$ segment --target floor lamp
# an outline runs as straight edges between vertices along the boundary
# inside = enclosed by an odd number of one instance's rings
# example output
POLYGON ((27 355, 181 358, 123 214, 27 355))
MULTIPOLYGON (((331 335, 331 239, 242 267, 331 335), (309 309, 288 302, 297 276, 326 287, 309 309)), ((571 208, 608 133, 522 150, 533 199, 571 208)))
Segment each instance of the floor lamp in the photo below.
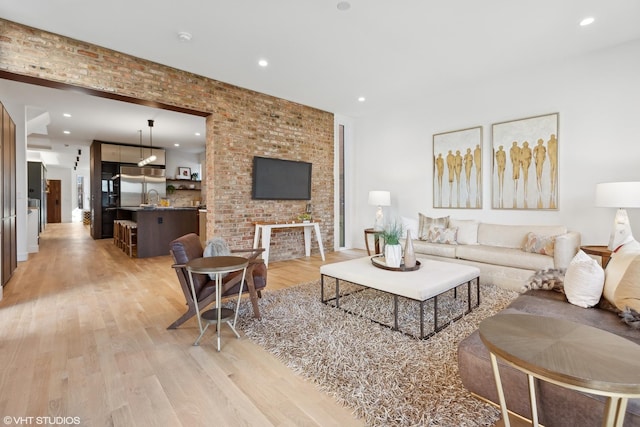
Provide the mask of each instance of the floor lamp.
POLYGON ((640 208, 640 182, 613 182, 597 184, 596 191, 596 206, 601 207, 613 207, 618 208, 609 240, 608 249, 612 251, 616 250, 621 246, 634 240, 631 229, 628 216, 625 208, 640 208))
POLYGON ((390 191, 369 191, 368 204, 371 205, 377 206, 377 212, 376 210, 375 220, 373 228, 376 231, 382 231, 384 228, 383 210, 382 209, 383 206, 390 206, 390 191))

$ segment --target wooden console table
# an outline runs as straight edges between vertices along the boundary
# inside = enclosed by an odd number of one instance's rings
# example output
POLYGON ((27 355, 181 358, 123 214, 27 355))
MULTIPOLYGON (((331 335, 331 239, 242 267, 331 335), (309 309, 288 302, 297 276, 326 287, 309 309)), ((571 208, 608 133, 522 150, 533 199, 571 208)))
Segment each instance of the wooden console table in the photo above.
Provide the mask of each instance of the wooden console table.
POLYGON ((325 259, 323 245, 318 222, 299 222, 297 223, 255 223, 255 230, 253 247, 258 248, 261 241, 264 250, 262 257, 266 266, 268 266, 271 235, 271 231, 276 228, 291 228, 304 227, 305 256, 310 256, 311 248, 311 229, 315 230, 316 239, 317 239, 320 252, 323 262, 325 259))

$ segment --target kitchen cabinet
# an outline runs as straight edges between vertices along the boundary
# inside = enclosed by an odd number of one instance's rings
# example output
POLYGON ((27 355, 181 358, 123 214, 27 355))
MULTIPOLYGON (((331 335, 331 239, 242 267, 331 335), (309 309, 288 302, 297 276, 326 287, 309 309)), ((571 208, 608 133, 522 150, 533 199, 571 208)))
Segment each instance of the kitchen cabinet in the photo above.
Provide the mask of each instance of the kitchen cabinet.
POLYGON ((198 213, 196 208, 155 208, 151 209, 131 207, 118 208, 118 219, 128 219, 137 222, 137 254, 138 258, 142 258, 169 255, 169 246, 170 242, 181 236, 191 233, 198 233, 198 213))

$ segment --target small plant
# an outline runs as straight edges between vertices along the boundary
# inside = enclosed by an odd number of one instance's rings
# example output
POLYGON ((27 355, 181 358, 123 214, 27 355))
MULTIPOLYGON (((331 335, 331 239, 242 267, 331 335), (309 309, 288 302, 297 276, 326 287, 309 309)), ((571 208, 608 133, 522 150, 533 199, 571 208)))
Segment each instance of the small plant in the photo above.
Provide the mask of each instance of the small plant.
POLYGON ((400 244, 400 238, 402 237, 403 229, 402 224, 396 221, 392 222, 383 231, 381 234, 386 244, 391 245, 396 245, 400 244))
POLYGON ((312 218, 310 213, 303 213, 299 215, 298 218, 301 221, 310 221, 311 219, 312 218))
POLYGON ((174 185, 170 184, 168 186, 167 184, 166 190, 168 194, 173 194, 175 192, 176 188, 174 185))
POLYGON ((195 172, 191 174, 191 180, 195 181, 198 180, 198 174, 199 173, 195 172))

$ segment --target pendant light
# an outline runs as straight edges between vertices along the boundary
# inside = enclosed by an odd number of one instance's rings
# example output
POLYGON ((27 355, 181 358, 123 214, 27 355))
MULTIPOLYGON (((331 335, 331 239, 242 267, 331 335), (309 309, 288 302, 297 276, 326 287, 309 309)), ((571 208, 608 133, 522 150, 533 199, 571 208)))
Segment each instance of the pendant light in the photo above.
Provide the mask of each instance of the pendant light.
POLYGON ((138 167, 142 167, 156 160, 158 158, 153 154, 152 141, 152 129, 154 124, 154 120, 152 119, 148 119, 148 123, 150 134, 150 147, 151 155, 148 157, 138 162, 138 167))

